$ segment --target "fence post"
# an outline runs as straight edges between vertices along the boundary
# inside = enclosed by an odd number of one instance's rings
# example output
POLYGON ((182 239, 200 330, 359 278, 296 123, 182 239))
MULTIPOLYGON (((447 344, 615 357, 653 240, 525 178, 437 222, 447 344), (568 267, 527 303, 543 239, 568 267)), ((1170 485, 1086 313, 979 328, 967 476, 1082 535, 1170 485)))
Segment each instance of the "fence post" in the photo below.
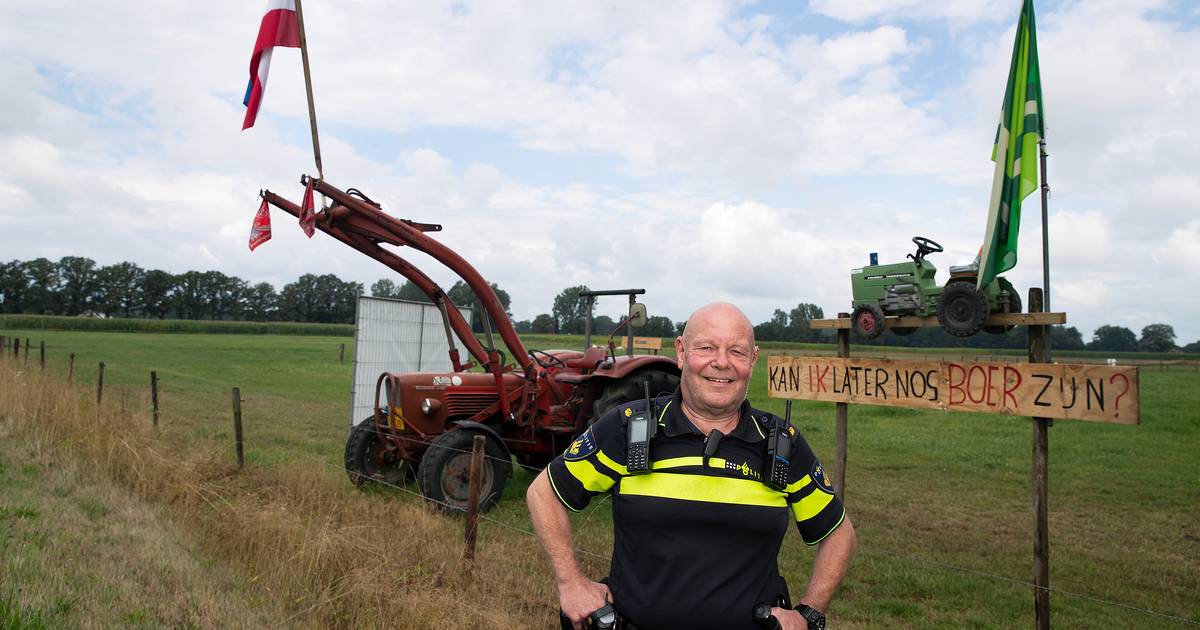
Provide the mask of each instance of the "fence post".
MULTIPOLYGON (((1050 596, 1048 510, 1048 428, 1052 422, 1049 418, 1033 417, 1032 421, 1033 435, 1032 470, 1032 505, 1035 524, 1034 534, 1035 626, 1038 630, 1050 630, 1050 596)), ((1029 363, 1050 363, 1049 327, 1044 325, 1028 326, 1029 363)), ((1035 287, 1029 289, 1029 313, 1043 312, 1043 290, 1035 287)))
POLYGON ((237 461, 240 469, 244 466, 243 440, 242 423, 240 388, 234 387, 232 390, 232 401, 234 421, 234 427, 237 461))
POLYGON ((102 397, 104 381, 104 376, 105 362, 99 362, 98 378, 97 385, 97 395, 96 399, 97 405, 100 405, 102 401, 102 397))
POLYGON ((40 368, 43 372, 45 368, 45 343, 43 339, 40 343, 40 368))
POLYGON ((158 384, 157 372, 152 370, 150 374, 151 378, 152 411, 153 424, 154 428, 158 429, 159 419, 158 384))
POLYGON ((5 335, 0 335, 0 349, 6 349, 7 347, 7 340, 5 335))
POLYGON ((344 354, 345 346, 344 342, 340 344, 339 351, 339 363, 344 363, 344 354))
MULTIPOLYGON (((836 404, 836 457, 835 490, 844 504, 846 500, 845 493, 845 483, 847 462, 848 418, 848 403, 840 402, 836 404)), ((837 357, 844 358, 849 358, 849 344, 850 328, 837 328, 837 357)), ((849 318, 849 313, 838 313, 838 318, 849 318)))
POLYGON ((75 360, 75 353, 71 353, 69 356, 68 374, 67 377, 69 385, 73 383, 73 376, 75 360))
POLYGON ((27 368, 29 361, 29 356, 31 343, 29 338, 25 338, 25 347, 24 364, 27 368))
POLYGON ((20 356, 20 338, 14 338, 12 343, 13 355, 14 360, 19 360, 20 356))
POLYGON ((469 562, 474 560, 475 552, 479 496, 481 489, 481 481, 484 453, 485 435, 475 435, 473 442, 469 481, 469 490, 465 529, 465 542, 464 559, 469 562))

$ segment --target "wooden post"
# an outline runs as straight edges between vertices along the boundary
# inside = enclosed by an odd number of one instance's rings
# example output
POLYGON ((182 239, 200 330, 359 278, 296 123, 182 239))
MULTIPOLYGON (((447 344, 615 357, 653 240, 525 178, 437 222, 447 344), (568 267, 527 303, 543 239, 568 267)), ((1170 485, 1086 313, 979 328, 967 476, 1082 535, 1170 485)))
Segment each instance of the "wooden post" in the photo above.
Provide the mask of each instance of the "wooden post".
POLYGON ((96 399, 97 405, 100 405, 102 401, 102 397, 104 380, 104 375, 105 363, 100 361, 99 365, 97 387, 97 395, 96 399))
POLYGON ((158 382, 157 372, 152 370, 150 374, 151 378, 152 411, 153 426, 157 429, 159 422, 158 382))
POLYGON ((243 435, 242 428, 241 400, 240 388, 234 387, 232 390, 232 399, 236 453, 239 468, 244 467, 243 435))
MULTIPOLYGON (((845 493, 845 483, 847 462, 848 416, 848 403, 838 402, 836 406, 836 449, 835 490, 844 504, 846 500, 845 493)), ((837 333, 837 357, 842 358, 849 357, 849 342, 850 328, 838 328, 837 333)), ((849 313, 838 313, 838 318, 849 317, 849 313)))
POLYGON ((341 342, 339 349, 339 363, 344 363, 344 356, 345 344, 341 342))
POLYGON ((68 385, 73 384, 73 376, 76 353, 71 353, 69 356, 68 375, 67 374, 68 381, 68 385))
POLYGON ((40 343, 40 368, 43 372, 45 368, 45 343, 43 339, 40 343))
POLYGON ((20 338, 14 338, 12 344, 13 354, 14 360, 19 360, 20 356, 20 338))
MULTIPOLYGON (((1050 626, 1048 503, 1048 428, 1052 422, 1049 418, 1033 417, 1032 421, 1033 435, 1032 466, 1032 504, 1035 528, 1034 537, 1035 627, 1039 630, 1049 630, 1050 626)), ((1049 363, 1051 358, 1048 341, 1049 331, 1046 325, 1035 325, 1028 328, 1030 363, 1049 363)), ((1035 313, 1043 311, 1043 292, 1037 287, 1029 289, 1029 313, 1035 313)))
POLYGON ((485 435, 475 435, 473 442, 472 456, 470 468, 470 480, 465 529, 465 542, 464 559, 469 562, 474 560, 475 555, 478 505, 480 497, 482 472, 484 455, 485 435))
POLYGON ((7 339, 5 335, 0 335, 0 349, 7 349, 7 339))
POLYGON ((25 338, 25 347, 24 364, 27 368, 29 361, 29 356, 31 343, 29 338, 25 338))

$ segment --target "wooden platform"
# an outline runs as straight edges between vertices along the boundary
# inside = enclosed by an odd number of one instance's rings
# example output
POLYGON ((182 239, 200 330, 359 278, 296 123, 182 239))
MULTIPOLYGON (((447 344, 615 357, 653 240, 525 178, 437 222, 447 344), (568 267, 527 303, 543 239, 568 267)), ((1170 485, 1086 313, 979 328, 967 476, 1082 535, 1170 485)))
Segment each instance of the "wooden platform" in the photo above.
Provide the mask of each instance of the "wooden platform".
MULTIPOLYGON (((1066 312, 1049 312, 1045 313, 994 314, 985 321, 984 326, 1033 325, 1057 325, 1066 323, 1066 312)), ((923 317, 913 316, 896 317, 888 316, 885 321, 888 328, 912 328, 935 327, 940 326, 936 316, 923 317)), ((851 328, 851 320, 848 316, 835 319, 823 319, 813 320, 809 323, 812 329, 836 329, 851 328)))

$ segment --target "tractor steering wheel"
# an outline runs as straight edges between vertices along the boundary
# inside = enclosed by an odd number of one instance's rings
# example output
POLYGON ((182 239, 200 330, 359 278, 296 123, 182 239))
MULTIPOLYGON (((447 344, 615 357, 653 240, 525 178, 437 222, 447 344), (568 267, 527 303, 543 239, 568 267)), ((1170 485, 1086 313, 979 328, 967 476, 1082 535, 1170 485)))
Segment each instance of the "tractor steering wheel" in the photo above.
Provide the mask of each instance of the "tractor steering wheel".
POLYGON ((566 364, 559 358, 544 351, 533 349, 529 350, 529 354, 542 368, 548 368, 556 366, 562 368, 567 368, 566 364), (545 362, 541 357, 545 357, 545 362))
POLYGON ((927 254, 943 252, 944 250, 942 246, 936 242, 928 238, 920 236, 913 236, 912 241, 918 248, 915 256, 911 255, 909 256, 917 261, 922 260, 927 254))

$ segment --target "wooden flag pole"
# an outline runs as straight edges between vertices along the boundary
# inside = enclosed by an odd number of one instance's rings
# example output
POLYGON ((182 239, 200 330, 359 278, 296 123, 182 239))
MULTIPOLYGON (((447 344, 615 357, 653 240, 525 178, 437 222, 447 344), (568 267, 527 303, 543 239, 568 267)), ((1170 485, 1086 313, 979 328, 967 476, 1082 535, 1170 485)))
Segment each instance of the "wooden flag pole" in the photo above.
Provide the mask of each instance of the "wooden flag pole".
MULTIPOLYGON (((306 35, 301 0, 295 0, 295 6, 299 30, 299 38, 309 114, 315 162, 319 178, 323 180, 323 168, 320 150, 311 78, 306 35)), ((328 204, 323 195, 323 207, 328 204)))

